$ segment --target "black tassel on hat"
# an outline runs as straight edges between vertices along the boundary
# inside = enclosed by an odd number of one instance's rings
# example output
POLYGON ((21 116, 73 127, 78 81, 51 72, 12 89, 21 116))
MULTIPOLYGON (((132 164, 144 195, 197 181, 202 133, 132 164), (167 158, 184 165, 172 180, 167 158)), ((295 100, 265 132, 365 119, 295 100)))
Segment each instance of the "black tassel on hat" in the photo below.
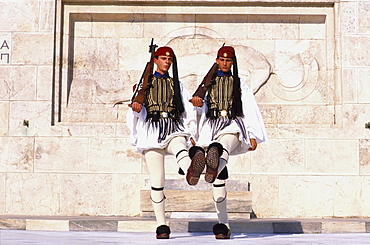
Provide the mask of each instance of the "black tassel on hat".
POLYGON ((173 60, 172 67, 173 71, 174 89, 174 101, 176 108, 178 111, 180 115, 184 112, 184 105, 183 105, 181 93, 180 88, 178 75, 177 62, 176 55, 173 56, 173 60))
POLYGON ((241 96, 240 79, 238 73, 238 69, 236 56, 235 56, 231 59, 233 59, 233 81, 234 79, 233 88, 233 101, 231 110, 232 112, 232 118, 238 117, 242 117, 244 116, 243 113, 241 96))

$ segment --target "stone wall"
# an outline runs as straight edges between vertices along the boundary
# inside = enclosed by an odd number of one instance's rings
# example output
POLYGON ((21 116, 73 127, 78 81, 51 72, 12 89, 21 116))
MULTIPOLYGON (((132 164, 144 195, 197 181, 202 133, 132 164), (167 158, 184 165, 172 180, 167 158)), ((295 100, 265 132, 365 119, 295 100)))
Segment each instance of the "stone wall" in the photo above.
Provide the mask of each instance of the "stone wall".
MULTIPOLYGON (((364 127, 370 120, 370 65, 369 56, 370 26, 368 1, 240 1, 182 1, 40 0, 1 0, 0 51, 0 214, 55 215, 136 215, 140 213, 139 201, 141 189, 145 189, 148 176, 144 159, 129 143, 129 131, 124 122, 133 86, 139 79, 149 57, 148 48, 152 37, 158 46, 171 45, 177 54, 180 79, 191 93, 213 63, 216 52, 222 44, 233 45, 236 49, 240 74, 254 91, 266 124, 269 141, 259 146, 257 151, 233 158, 229 162, 230 179, 249 181, 253 195, 253 209, 257 217, 327 217, 370 216, 368 205, 370 198, 370 130, 364 127), (115 102, 122 100, 123 104, 113 106, 115 102)), ((167 178, 181 178, 172 157, 168 157, 166 168, 167 178)))

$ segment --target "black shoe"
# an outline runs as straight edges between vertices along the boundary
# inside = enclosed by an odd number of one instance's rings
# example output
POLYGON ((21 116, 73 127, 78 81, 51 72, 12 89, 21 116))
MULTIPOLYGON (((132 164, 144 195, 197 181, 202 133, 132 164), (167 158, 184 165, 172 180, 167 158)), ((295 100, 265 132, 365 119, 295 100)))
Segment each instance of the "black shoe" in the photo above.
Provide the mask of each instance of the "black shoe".
POLYGON ((218 174, 218 169, 220 157, 221 156, 223 152, 223 148, 221 144, 216 142, 210 144, 207 150, 206 163, 207 169, 206 167, 205 181, 209 183, 213 183, 215 180, 218 174))
POLYGON ((218 239, 230 239, 231 234, 230 230, 225 224, 219 223, 213 226, 213 233, 215 234, 215 238, 218 239))
POLYGON ((194 146, 190 148, 189 152, 189 156, 191 159, 191 164, 187 172, 186 179, 189 185, 195 185, 198 183, 200 176, 203 171, 205 167, 206 162, 204 149, 198 146, 194 146))
POLYGON ((156 238, 159 239, 169 239, 169 234, 171 233, 170 230, 169 226, 165 225, 160 225, 162 226, 157 227, 156 232, 156 238))

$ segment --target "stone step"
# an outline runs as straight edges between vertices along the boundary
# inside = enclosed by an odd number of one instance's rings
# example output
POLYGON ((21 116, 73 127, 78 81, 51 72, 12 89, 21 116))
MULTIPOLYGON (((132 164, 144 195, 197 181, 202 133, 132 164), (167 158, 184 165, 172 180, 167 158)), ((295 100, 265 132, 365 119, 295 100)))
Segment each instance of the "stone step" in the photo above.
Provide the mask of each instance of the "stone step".
MULTIPOLYGON (((216 212, 213 198, 212 191, 195 191, 173 190, 167 190, 164 192, 166 197, 165 204, 165 208, 166 212, 216 212)), ((251 192, 235 191, 228 191, 227 194, 227 205, 229 213, 252 213, 252 206, 251 192)), ((140 194, 141 204, 141 212, 153 212, 152 203, 150 197, 150 190, 141 190, 140 194)))
MULTIPOLYGON (((108 217, 80 216, 22 216, 0 215, 0 230, 6 229, 11 230, 69 231, 105 231, 128 232, 154 232, 157 225, 154 218, 107 216, 108 217)), ((233 233, 255 233, 268 234, 291 233, 370 233, 370 218, 354 218, 312 219, 258 219, 234 219, 230 220, 230 226, 233 233)), ((212 232, 213 225, 217 223, 217 219, 179 219, 169 218, 167 221, 171 228, 172 232, 182 233, 195 232, 212 232)))
MULTIPOLYGON (((185 179, 166 179, 165 182, 165 190, 178 190, 199 191, 212 191, 213 187, 212 188, 212 184, 206 182, 205 183, 204 178, 202 173, 200 180, 197 185, 193 186, 188 185, 185 179)), ((229 191, 250 191, 250 183, 246 180, 228 180, 230 179, 226 180, 226 190, 229 191)), ((145 188, 146 190, 150 190, 150 183, 148 179, 146 179, 145 182, 145 188)))
MULTIPOLYGON (((212 190, 213 190, 212 184, 206 183, 205 181, 201 181, 195 186, 189 186, 184 179, 167 179, 165 182, 165 188, 164 192, 166 197, 165 204, 166 215, 172 218, 173 213, 190 212, 200 213, 209 212, 214 213, 216 212, 214 203, 212 190)), ((227 180, 226 184, 228 213, 230 218, 250 218, 250 213, 252 213, 252 194, 249 190, 249 185, 248 181, 242 180, 227 180)), ((147 190, 141 190, 140 194, 142 217, 152 217, 153 209, 150 197, 150 189, 149 180, 146 180, 146 186, 147 190)), ((205 216, 202 213, 199 217, 205 216)), ((193 214, 192 217, 196 217, 193 214)))

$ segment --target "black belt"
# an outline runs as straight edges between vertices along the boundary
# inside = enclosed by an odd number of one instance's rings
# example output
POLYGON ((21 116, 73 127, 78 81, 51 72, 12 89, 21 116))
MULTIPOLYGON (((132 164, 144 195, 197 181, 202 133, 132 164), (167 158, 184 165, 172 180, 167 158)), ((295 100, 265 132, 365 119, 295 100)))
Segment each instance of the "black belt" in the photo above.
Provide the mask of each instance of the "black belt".
POLYGON ((152 119, 153 121, 157 121, 161 118, 167 118, 176 119, 175 115, 173 114, 175 113, 160 111, 151 111, 153 112, 148 112, 147 115, 147 119, 152 119))
POLYGON ((220 117, 230 117, 230 114, 228 110, 219 110, 215 108, 216 109, 209 109, 207 115, 207 117, 212 119, 216 119, 220 117))

